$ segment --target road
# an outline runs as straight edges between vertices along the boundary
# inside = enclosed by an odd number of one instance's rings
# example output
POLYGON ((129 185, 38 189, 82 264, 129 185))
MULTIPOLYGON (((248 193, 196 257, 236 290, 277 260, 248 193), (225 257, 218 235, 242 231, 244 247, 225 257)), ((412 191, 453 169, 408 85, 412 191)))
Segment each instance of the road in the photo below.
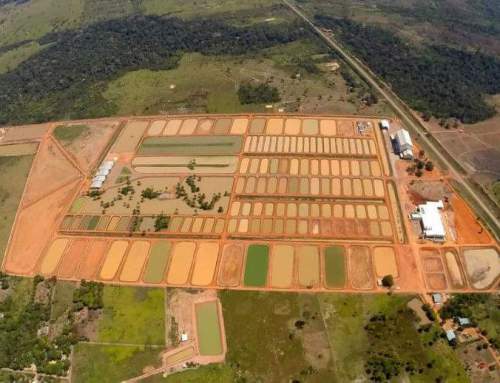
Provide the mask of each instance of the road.
POLYGON ((384 82, 375 75, 362 63, 348 52, 330 36, 325 33, 319 28, 299 9, 288 0, 283 0, 284 4, 288 6, 291 10, 301 18, 332 48, 372 87, 378 91, 387 101, 400 118, 403 123, 414 131, 418 133, 420 140, 425 142, 432 151, 433 156, 436 157, 450 169, 450 175, 458 181, 472 197, 478 206, 480 206, 491 222, 496 225, 496 231, 500 232, 500 220, 490 210, 488 206, 470 185, 468 180, 463 176, 453 163, 452 163, 441 153, 446 150, 440 146, 439 147, 426 136, 426 130, 424 126, 419 124, 414 121, 414 117, 406 109, 402 102, 389 88, 384 82))

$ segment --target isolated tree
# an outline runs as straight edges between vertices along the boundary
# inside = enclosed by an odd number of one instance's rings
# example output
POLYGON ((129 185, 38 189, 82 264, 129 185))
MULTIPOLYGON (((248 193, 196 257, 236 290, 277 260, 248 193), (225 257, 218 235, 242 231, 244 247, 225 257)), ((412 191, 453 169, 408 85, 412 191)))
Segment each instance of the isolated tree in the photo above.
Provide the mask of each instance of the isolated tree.
POLYGON ((385 287, 389 288, 393 287, 394 283, 394 279, 392 275, 389 274, 389 275, 384 276, 382 279, 382 285, 385 287))
POLYGON ((434 168, 434 164, 430 161, 428 161, 425 165, 425 169, 428 171, 432 171, 434 168))

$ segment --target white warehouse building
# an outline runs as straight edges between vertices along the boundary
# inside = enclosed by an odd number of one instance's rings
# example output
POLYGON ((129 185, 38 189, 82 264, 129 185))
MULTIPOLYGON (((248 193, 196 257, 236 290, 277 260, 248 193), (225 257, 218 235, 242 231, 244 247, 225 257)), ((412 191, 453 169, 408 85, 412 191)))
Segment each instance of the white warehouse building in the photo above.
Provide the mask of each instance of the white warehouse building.
POLYGON ((396 150, 401 158, 406 159, 413 159, 413 144, 410 135, 408 131, 404 129, 400 129, 400 130, 396 132, 395 136, 391 137, 395 142, 396 150))
POLYGON ((432 202, 434 201, 429 201, 424 204, 418 205, 417 210, 411 214, 411 218, 420 220, 424 237, 429 239, 438 240, 444 240, 446 233, 444 225, 442 221, 440 210, 442 210, 444 206, 442 201, 432 202))

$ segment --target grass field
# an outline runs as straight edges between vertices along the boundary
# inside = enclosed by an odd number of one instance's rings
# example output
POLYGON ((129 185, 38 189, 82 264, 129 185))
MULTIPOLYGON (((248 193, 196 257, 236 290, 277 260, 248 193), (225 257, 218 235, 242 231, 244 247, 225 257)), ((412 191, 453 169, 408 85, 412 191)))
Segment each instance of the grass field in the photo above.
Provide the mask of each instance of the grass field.
POLYGON ((318 347, 319 341, 326 339, 326 333, 317 330, 323 324, 316 296, 308 294, 245 292, 225 290, 219 293, 222 304, 228 349, 225 362, 234 368, 236 376, 240 377, 241 381, 275 383, 298 381, 303 382, 332 382, 331 365, 328 349, 324 350, 318 347))
POLYGON ((29 171, 31 167, 33 156, 0 157, 0 264, 3 258, 9 238, 11 228, 14 221, 17 209, 20 202, 29 171))
POLYGON ((57 281, 52 302, 51 311, 51 320, 55 320, 61 316, 72 304, 73 297, 73 293, 76 288, 75 282, 57 281))
POLYGON ((140 375, 144 367, 149 366, 159 366, 159 351, 145 348, 121 346, 109 346, 86 344, 81 343, 76 346, 74 350, 74 357, 72 374, 73 378, 72 381, 76 383, 114 383, 140 375))
POLYGON ((349 296, 330 294, 317 296, 320 302, 321 311, 328 329, 329 343, 336 346, 332 348, 333 358, 336 362, 334 369, 337 381, 353 381, 366 379, 366 364, 370 356, 376 356, 378 352, 390 351, 389 354, 395 354, 397 359, 404 364, 408 361, 415 364, 422 369, 422 373, 408 376, 410 382, 427 382, 434 381, 439 376, 445 376, 449 382, 466 382, 465 372, 453 350, 441 339, 433 340, 435 330, 420 336, 414 325, 414 318, 405 309, 406 304, 410 297, 402 296, 374 295, 353 295, 349 296), (382 323, 375 321, 377 338, 365 330, 370 318, 381 314, 385 315, 386 320, 382 323), (426 363, 433 361, 433 369, 426 368, 426 363), (435 341, 431 347, 426 344, 431 340, 435 341))
POLYGON ((53 133, 55 138, 59 140, 62 144, 66 145, 70 144, 82 135, 88 132, 90 128, 85 125, 60 125, 55 128, 53 133))
POLYGON ((492 192, 495 200, 498 206, 499 205, 500 207, 500 181, 496 181, 496 182, 492 184, 492 192))
POLYGON ((103 295, 104 305, 104 312, 99 324, 98 337, 98 341, 105 342, 140 344, 164 344, 165 340, 164 322, 165 318, 164 301, 164 289, 152 289, 136 287, 127 287, 105 286, 103 295))
POLYGON ((231 383, 235 382, 235 377, 233 371, 228 365, 211 365, 201 366, 196 369, 181 372, 170 375, 164 379, 160 374, 142 381, 145 383, 231 383))
POLYGON ((346 279, 345 266, 345 252, 343 247, 337 246, 332 246, 325 249, 325 269, 326 283, 328 287, 338 288, 345 286, 346 279))
POLYGON ((221 338, 219 318, 217 302, 213 301, 211 302, 202 303, 196 305, 196 315, 197 331, 199 350, 201 355, 220 355, 223 351, 221 338))
POLYGON ((7 72, 14 68, 22 62, 27 59, 31 56, 39 52, 43 48, 36 42, 29 42, 31 43, 24 44, 18 47, 8 51, 3 54, 0 54, 0 75, 7 72))
POLYGON ((246 262, 244 280, 244 286, 251 286, 262 287, 266 285, 267 280, 269 257, 269 247, 266 245, 250 245, 248 248, 246 262))
POLYGON ((234 154, 240 151, 242 143, 242 136, 213 136, 199 137, 193 136, 191 137, 149 137, 143 140, 139 149, 138 153, 142 155, 176 155, 180 154, 185 155, 225 155, 234 154))
POLYGON ((323 52, 322 48, 308 39, 267 49, 248 57, 205 56, 196 53, 184 54, 181 59, 177 68, 170 70, 144 70, 132 71, 111 82, 104 93, 104 97, 115 104, 120 115, 141 114, 157 114, 164 111, 221 113, 262 112, 266 110, 264 104, 241 105, 237 95, 239 84, 249 81, 268 82, 278 88, 282 100, 278 105, 282 106, 288 111, 298 111, 309 112, 349 114, 388 114, 388 109, 383 101, 369 108, 362 106, 354 93, 349 93, 345 81, 339 73, 324 73, 312 74, 304 73, 296 63, 306 57, 323 52), (301 72, 301 79, 292 79, 293 74, 301 72))

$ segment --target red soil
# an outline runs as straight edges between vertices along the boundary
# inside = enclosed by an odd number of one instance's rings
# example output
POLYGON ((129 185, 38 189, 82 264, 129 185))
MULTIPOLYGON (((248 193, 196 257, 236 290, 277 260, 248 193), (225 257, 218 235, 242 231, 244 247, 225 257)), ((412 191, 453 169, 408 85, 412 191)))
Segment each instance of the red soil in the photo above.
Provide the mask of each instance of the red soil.
POLYGON ((79 279, 86 279, 88 280, 94 278, 98 270, 107 248, 107 241, 96 240, 92 242, 89 249, 86 254, 83 255, 82 260, 78 269, 77 275, 79 279))
POLYGON ((88 247, 88 241, 84 239, 82 240, 77 240, 73 241, 65 255, 60 263, 57 275, 62 278, 72 278, 75 274, 76 270, 88 247))

